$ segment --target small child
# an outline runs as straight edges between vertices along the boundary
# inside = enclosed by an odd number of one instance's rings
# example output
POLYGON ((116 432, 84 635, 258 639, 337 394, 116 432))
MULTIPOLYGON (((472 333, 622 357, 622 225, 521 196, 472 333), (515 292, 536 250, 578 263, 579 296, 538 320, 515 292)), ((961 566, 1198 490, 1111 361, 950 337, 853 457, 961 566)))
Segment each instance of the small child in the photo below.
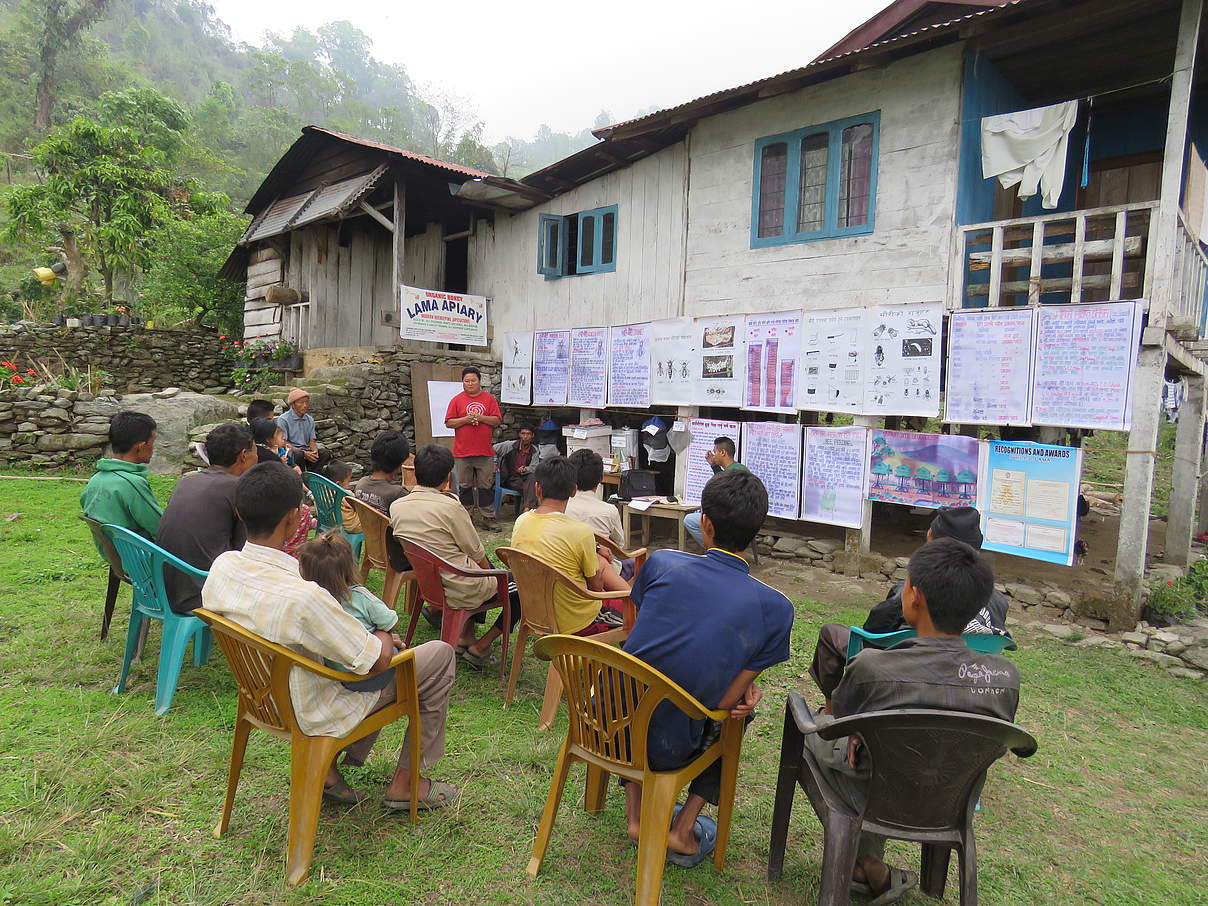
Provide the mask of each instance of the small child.
POLYGON ((283 431, 275 420, 271 418, 265 417, 256 419, 251 422, 251 427, 256 445, 258 463, 276 461, 284 462, 288 465, 288 452, 285 448, 285 437, 283 431))
MULTIPOLYGON (((392 631, 398 623, 398 614, 388 607, 360 582, 357 566, 349 542, 337 531, 328 531, 306 542, 298 552, 299 572, 303 579, 314 582, 331 594, 346 612, 358 620, 367 631, 392 631)), ((394 679, 393 669, 369 679, 343 683, 347 688, 358 691, 377 691, 387 687, 394 679)), ((347 671, 347 667, 336 662, 326 661, 330 668, 347 671)), ((400 650, 403 642, 395 634, 395 643, 400 650)))
MULTIPOLYGON (((352 466, 348 463, 340 461, 329 463, 326 469, 326 474, 328 478, 351 495, 354 493, 352 487, 352 466)), ((341 509, 342 525, 345 532, 352 535, 363 534, 363 528, 349 498, 347 497, 341 500, 341 509)), ((354 548, 354 557, 356 552, 354 548)))

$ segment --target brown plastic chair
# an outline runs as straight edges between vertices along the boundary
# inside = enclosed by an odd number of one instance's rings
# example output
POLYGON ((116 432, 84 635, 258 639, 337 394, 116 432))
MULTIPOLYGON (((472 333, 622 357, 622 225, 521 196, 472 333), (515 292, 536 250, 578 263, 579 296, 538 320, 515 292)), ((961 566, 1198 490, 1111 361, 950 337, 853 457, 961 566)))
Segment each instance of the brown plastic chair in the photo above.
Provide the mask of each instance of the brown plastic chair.
POLYGON ((396 571, 390 564, 387 548, 387 537, 390 530, 390 522, 385 514, 360 499, 351 496, 344 499, 352 506, 360 521, 364 534, 361 574, 362 583, 366 581, 372 569, 380 569, 385 573, 382 600, 390 607, 397 610, 397 602, 402 585, 407 584, 408 590, 404 603, 404 612, 412 609, 415 598, 416 574, 412 571, 396 571))
POLYGON ((960 906, 977 906, 976 854, 973 817, 989 766, 1009 749, 1020 757, 1030 757, 1037 749, 1035 738, 1013 723, 967 712, 920 709, 890 710, 850 716, 819 726, 800 695, 790 692, 787 704, 770 842, 768 876, 773 881, 781 878, 789 821, 797 783, 805 789, 824 830, 822 879, 817 906, 847 906, 861 830, 922 844, 920 883, 922 891, 933 898, 943 897, 951 851, 955 848, 960 858, 960 906), (828 740, 858 734, 867 750, 872 769, 865 808, 858 812, 832 789, 812 753, 803 743, 807 732, 828 740))
POLYGON ((647 548, 641 548, 631 551, 627 551, 618 544, 614 542, 606 535, 596 532, 595 537, 598 545, 604 546, 612 553, 614 561, 625 559, 634 559, 634 575, 635 580, 646 560, 648 555, 647 548))
MULTIPOLYGON (((594 592, 577 582, 564 572, 532 555, 514 548, 501 547, 494 552, 510 569, 519 592, 522 616, 514 647, 504 706, 510 705, 518 683, 526 642, 530 635, 536 637, 561 633, 554 605, 554 589, 560 585, 583 597, 600 601, 622 601, 624 622, 621 627, 591 636, 596 641, 613 644, 625 641, 636 617, 632 601, 627 597, 619 597, 617 592, 594 592)), ((558 672, 550 666, 538 726, 542 730, 550 729, 556 716, 563 685, 558 672)), ((644 562, 645 552, 644 548, 633 553, 640 554, 644 562)))
POLYGON ((412 609, 405 642, 409 646, 413 638, 422 608, 426 605, 442 611, 440 639, 456 648, 467 619, 475 614, 499 607, 503 610, 502 656, 500 660, 500 673, 501 679, 507 662, 511 621, 511 604, 508 586, 510 577, 506 569, 466 569, 450 563, 427 548, 410 539, 398 537, 414 571, 419 592, 412 609), (468 577, 489 577, 497 582, 496 596, 475 610, 448 607, 445 589, 441 577, 442 573, 468 577))
MULTIPOLYGON (((335 682, 363 680, 366 676, 330 669, 287 648, 267 640, 224 617, 202 608, 192 612, 212 629, 232 670, 238 690, 238 702, 226 796, 220 820, 213 835, 223 837, 228 827, 249 734, 254 727, 291 743, 291 774, 286 879, 290 887, 302 883, 309 875, 326 773, 341 749, 403 717, 408 719, 416 744, 411 747, 411 778, 420 778, 420 719, 413 650, 398 652, 388 665, 396 670, 396 701, 371 714, 346 736, 307 736, 298 726, 290 695, 289 674, 295 666, 335 682)), ((410 818, 413 823, 418 820, 418 798, 411 798, 410 818)))
POLYGON ((536 656, 550 661, 566 687, 569 719, 567 735, 560 751, 527 872, 533 878, 538 874, 549 842, 570 767, 578 761, 587 765, 585 808, 591 814, 603 810, 610 773, 642 784, 642 791, 635 894, 635 906, 658 906, 669 830, 678 792, 720 758, 721 777, 714 865, 724 869, 736 784, 744 721, 731 719, 728 711, 709 710, 678 685, 634 656, 590 638, 551 634, 533 645, 536 656), (654 771, 647 762, 647 739, 650 719, 656 707, 667 700, 693 719, 719 721, 722 725, 721 738, 689 764, 674 771, 654 771))

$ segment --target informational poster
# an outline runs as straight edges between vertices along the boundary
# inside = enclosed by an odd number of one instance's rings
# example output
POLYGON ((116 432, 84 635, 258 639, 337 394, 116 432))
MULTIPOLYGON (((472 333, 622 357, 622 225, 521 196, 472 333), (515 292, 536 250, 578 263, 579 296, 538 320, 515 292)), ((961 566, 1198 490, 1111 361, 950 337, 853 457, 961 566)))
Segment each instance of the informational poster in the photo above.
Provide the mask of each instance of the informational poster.
POLYGON ((798 408, 813 411, 860 413, 863 409, 865 363, 869 355, 862 339, 865 317, 863 309, 805 311, 802 324, 802 351, 798 383, 798 408))
POLYGON ((945 421, 960 424, 1029 425, 1032 378, 1032 351, 1035 309, 988 308, 983 310, 954 313, 949 322, 947 377, 945 397, 945 421))
POLYGON ((651 404, 651 390, 650 323, 611 327, 609 339, 609 367, 608 406, 648 408, 651 404))
POLYGON ((943 303, 917 305, 888 305, 871 307, 865 310, 864 347, 868 360, 865 372, 864 414, 900 415, 932 417, 939 415, 939 402, 943 317, 943 303))
POLYGON ((870 429, 868 498, 911 506, 935 508, 946 506, 976 506, 979 468, 979 440, 974 437, 870 429))
POLYGON ((1077 501, 1081 477, 1082 453, 1081 449, 1026 442, 988 441, 981 474, 979 508, 982 514, 983 549, 996 551, 1058 564, 1072 565, 1077 531, 1077 501))
POLYGON ((432 437, 453 437, 455 433, 454 429, 445 426, 446 415, 450 401, 464 389, 461 382, 429 381, 427 383, 432 437))
POLYGON ((585 407, 604 407, 607 401, 608 365, 608 347, 609 328, 605 327, 577 328, 571 330, 570 343, 569 377, 567 399, 567 405, 585 407))
MULTIPOLYGON (((740 423, 733 421, 698 418, 690 418, 685 424, 686 429, 690 434, 690 442, 685 454, 687 458, 687 470, 683 498, 683 502, 690 505, 700 504, 701 493, 705 485, 714 475, 712 467, 705 458, 712 451, 716 439, 720 437, 728 437, 735 442, 736 451, 740 442, 740 423)), ((674 424, 668 438, 674 433, 674 424)))
POLYGON ((567 402, 570 353, 570 331, 538 331, 534 338, 533 369, 533 405, 565 406, 567 402))
POLYGON ((740 461, 762 480, 767 489, 769 501, 768 515, 790 519, 798 519, 801 484, 802 426, 773 422, 747 422, 742 425, 742 443, 740 461))
POLYGON ((697 358, 694 376, 694 404, 700 405, 740 407, 745 399, 743 394, 746 373, 745 326, 746 315, 731 315, 721 317, 699 318, 694 321, 697 358))
POLYGON ((1110 430, 1129 430, 1131 418, 1129 403, 1140 336, 1142 302, 1113 302, 1100 304, 1041 306, 1037 312, 1032 411, 1032 424, 1110 430))
POLYGON ((746 387, 744 394, 743 408, 748 410, 792 413, 796 411, 796 385, 801 347, 801 329, 802 313, 797 311, 747 315, 745 329, 747 352, 746 387))
POLYGON ((528 406, 532 401, 532 382, 534 333, 529 332, 505 333, 502 366, 501 402, 528 406))
POLYGON ((800 518, 808 521, 857 528, 861 527, 868 474, 868 458, 867 447, 869 431, 866 427, 810 427, 805 428, 805 447, 802 478, 802 501, 800 518))
POLYGON ((487 347, 487 301, 485 297, 422 289, 404 285, 400 287, 401 314, 400 321, 400 333, 403 340, 452 343, 487 347))
POLYGON ((693 375, 699 367, 696 351, 694 321, 690 318, 678 318, 652 322, 651 327, 651 398, 654 405, 693 405, 694 387, 693 375))

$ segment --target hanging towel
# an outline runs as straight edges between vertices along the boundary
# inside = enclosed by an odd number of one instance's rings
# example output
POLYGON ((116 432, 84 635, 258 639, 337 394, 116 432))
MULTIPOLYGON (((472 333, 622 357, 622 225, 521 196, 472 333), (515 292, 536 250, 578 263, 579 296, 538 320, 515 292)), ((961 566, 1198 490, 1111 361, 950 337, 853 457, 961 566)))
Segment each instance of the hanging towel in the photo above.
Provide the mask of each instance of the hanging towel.
POLYGON ((1036 194, 1038 187, 1042 195, 1042 206, 1047 209, 1056 209, 1063 187, 1069 138, 1077 119, 1078 101, 1070 101, 1050 106, 1019 111, 982 118, 982 165, 984 178, 998 177, 1004 189, 1019 185, 1018 195, 1023 200, 1036 194))

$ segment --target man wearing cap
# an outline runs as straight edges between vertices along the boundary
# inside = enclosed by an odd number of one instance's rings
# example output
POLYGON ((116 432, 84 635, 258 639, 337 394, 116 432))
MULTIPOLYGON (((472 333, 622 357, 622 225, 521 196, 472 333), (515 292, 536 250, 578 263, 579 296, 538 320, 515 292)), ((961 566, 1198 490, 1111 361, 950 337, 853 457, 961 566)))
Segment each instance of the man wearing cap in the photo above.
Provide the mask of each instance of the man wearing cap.
MULTIPOLYGON (((832 693, 843 677, 850 631, 848 627, 840 624, 826 624, 821 627, 810 673, 826 699, 828 713, 832 693)), ((983 538, 980 528, 981 515, 975 507, 946 507, 938 510, 927 532, 926 542, 942 538, 954 538, 977 550, 981 548, 983 538)), ((886 599, 872 608, 862 628, 868 632, 881 634, 911 628, 904 617, 901 594, 904 582, 899 581, 892 586, 886 599)), ((964 634, 1010 635, 1006 628, 1006 620, 1009 603, 1007 598, 995 588, 986 604, 964 629, 964 634)))
POLYGON ((300 388, 293 388, 287 396, 287 409, 276 420, 285 435, 286 445, 290 453, 291 462, 305 470, 322 473, 331 456, 329 451, 318 448, 314 417, 309 414, 310 398, 308 391, 300 388))

